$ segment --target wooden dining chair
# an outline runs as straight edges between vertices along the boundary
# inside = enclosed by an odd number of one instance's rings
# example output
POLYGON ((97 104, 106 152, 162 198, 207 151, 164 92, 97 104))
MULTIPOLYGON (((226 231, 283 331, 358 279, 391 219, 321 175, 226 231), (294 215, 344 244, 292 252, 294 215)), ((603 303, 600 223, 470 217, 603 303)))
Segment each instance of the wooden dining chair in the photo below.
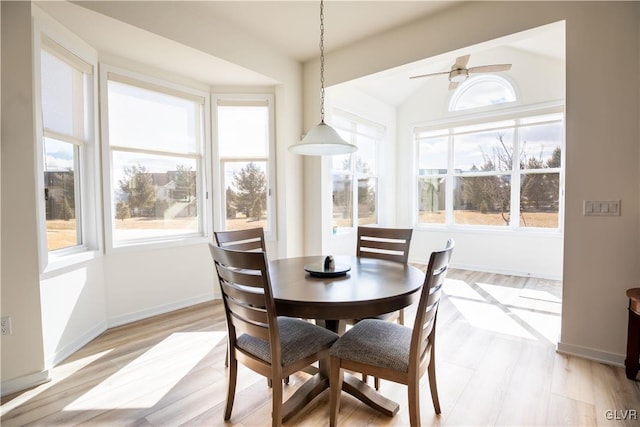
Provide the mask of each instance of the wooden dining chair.
POLYGON ((336 426, 340 403, 340 397, 343 379, 343 369, 370 375, 407 385, 409 414, 411 427, 420 427, 420 380, 427 369, 433 405, 436 413, 441 414, 436 382, 435 356, 436 321, 442 288, 447 272, 449 261, 455 244, 450 238, 444 250, 431 253, 421 293, 413 329, 398 324, 375 319, 365 319, 359 322, 344 334, 333 346, 330 353, 330 426, 336 426))
MULTIPOLYGON (((392 261, 404 264, 408 264, 408 259, 413 229, 388 228, 359 226, 357 229, 357 235, 356 256, 363 258, 374 258, 392 261)), ((401 309, 394 312, 382 314, 373 318, 394 322, 396 321, 403 326, 405 310, 401 309)), ((379 377, 374 378, 374 385, 377 391, 379 388, 379 377)), ((362 319, 352 319, 347 321, 348 324, 354 324, 362 319)), ((363 373, 363 381, 367 383, 367 375, 363 373)))
POLYGON ((272 385, 272 426, 280 426, 282 422, 283 394, 283 379, 321 359, 328 357, 329 349, 339 336, 333 332, 300 319, 277 316, 274 301, 266 256, 264 252, 250 252, 231 250, 209 244, 216 269, 224 304, 229 340, 229 366, 228 389, 224 417, 225 421, 230 419, 234 400, 239 362, 254 371, 266 377, 272 385))
MULTIPOLYGON (((357 229, 357 235, 356 256, 363 258, 374 258, 388 260, 400 263, 407 264, 413 229, 390 228, 370 227, 359 226, 357 229)), ((378 316, 378 318, 390 321, 397 321, 401 324, 404 324, 404 310, 398 311, 378 316)))
POLYGON ((248 229, 227 231, 218 231, 214 232, 215 243, 220 247, 237 250, 248 251, 266 251, 264 232, 262 227, 248 229))
MULTIPOLYGON (((263 228, 261 227, 240 230, 220 231, 214 231, 214 235, 215 243, 220 247, 230 249, 255 252, 258 251, 262 251, 266 252, 266 247, 263 228)), ((228 353, 225 359, 225 366, 228 366, 228 353)))

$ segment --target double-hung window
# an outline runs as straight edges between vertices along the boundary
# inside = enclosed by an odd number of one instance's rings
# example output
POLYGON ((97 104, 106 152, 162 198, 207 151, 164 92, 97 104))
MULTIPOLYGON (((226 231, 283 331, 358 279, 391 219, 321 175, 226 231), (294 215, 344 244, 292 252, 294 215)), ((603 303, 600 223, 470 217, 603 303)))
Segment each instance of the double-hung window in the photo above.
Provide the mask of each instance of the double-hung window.
POLYGON ((556 112, 549 112, 513 114, 510 119, 494 121, 483 120, 472 124, 447 127, 415 128, 414 135, 417 147, 417 203, 419 224, 449 224, 511 228, 559 229, 560 223, 563 129, 563 114, 559 108, 555 108, 556 112))
POLYGON ((352 154, 336 155, 332 156, 332 171, 333 227, 334 231, 364 225, 376 224, 378 220, 378 158, 379 146, 385 131, 384 126, 380 125, 350 114, 337 111, 332 117, 332 124, 343 139, 357 146, 358 150, 352 154))
POLYGON ((217 140, 221 194, 220 228, 224 230, 238 230, 250 228, 263 227, 266 238, 275 238, 275 188, 273 108, 273 95, 222 95, 214 100, 216 120, 217 140))
POLYGON ((123 72, 105 70, 103 77, 103 87, 107 91, 102 103, 106 102, 106 116, 103 110, 104 146, 104 158, 108 160, 108 174, 105 179, 108 197, 107 223, 110 227, 107 236, 113 247, 133 244, 174 240, 201 236, 205 233, 203 185, 205 128, 204 123, 207 95, 196 91, 150 80, 143 77, 133 77, 123 72))
POLYGON ((46 225, 46 246, 48 251, 62 254, 79 250, 87 246, 87 241, 83 219, 85 199, 82 194, 88 194, 82 178, 88 163, 87 146, 92 143, 92 98, 93 67, 83 60, 48 37, 42 35, 40 54, 40 99, 42 123, 42 165, 44 185, 44 217, 46 225))

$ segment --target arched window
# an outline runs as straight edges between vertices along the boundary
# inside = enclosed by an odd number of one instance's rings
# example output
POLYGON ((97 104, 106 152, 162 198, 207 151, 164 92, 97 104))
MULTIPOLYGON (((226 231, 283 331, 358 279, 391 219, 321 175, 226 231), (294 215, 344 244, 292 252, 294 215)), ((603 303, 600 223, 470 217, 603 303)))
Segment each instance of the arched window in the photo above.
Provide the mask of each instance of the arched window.
POLYGON ((459 86, 451 98, 449 106, 449 112, 458 111, 507 103, 516 101, 516 93, 511 83, 506 79, 498 75, 490 74, 474 76, 468 79, 459 86))

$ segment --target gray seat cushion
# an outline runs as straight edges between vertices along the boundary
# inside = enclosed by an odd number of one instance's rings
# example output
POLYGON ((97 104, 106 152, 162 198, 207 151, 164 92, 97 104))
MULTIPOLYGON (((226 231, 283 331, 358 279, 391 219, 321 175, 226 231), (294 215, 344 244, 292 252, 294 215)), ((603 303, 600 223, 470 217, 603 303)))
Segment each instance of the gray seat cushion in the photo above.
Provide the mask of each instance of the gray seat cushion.
MULTIPOLYGON (((331 346, 337 340, 338 335, 333 332, 321 327, 299 319, 284 317, 277 318, 281 343, 282 361, 282 366, 285 366, 331 346)), ((267 341, 244 334, 237 338, 237 346, 251 354, 271 364, 271 352, 269 340, 267 341)))
POLYGON ((331 348, 330 354, 340 358, 364 363, 379 367, 388 368, 408 373, 408 366, 412 329, 401 325, 380 320, 372 319, 363 319, 346 332, 331 348))

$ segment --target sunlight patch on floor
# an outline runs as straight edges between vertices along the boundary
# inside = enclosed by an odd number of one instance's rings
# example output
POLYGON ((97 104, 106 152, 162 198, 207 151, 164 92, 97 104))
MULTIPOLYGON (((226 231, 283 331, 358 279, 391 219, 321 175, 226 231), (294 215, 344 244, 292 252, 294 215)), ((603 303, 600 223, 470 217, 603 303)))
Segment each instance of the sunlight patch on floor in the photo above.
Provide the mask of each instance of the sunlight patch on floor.
POLYGON ((557 343, 560 331, 561 299, 549 292, 544 290, 523 288, 478 282, 471 286, 463 280, 457 280, 447 279, 444 290, 450 301, 458 310, 471 326, 497 333, 533 340, 542 339, 547 340, 552 343, 557 343))
POLYGON ((511 311, 519 318, 547 340, 551 343, 554 344, 559 341, 560 331, 560 320, 559 315, 553 315, 529 310, 513 309, 511 311))
POLYGON ((450 300, 468 322, 471 326, 498 333, 527 339, 534 340, 537 339, 522 326, 501 309, 486 302, 471 301, 460 299, 450 298, 450 300))
POLYGON ((68 362, 64 362, 54 369, 51 369, 51 381, 48 382, 26 391, 5 404, 2 405, 0 415, 3 415, 22 405, 61 382, 75 374, 95 361, 110 353, 114 349, 111 349, 100 352, 68 362))
POLYGON ((216 346, 226 338, 226 332, 190 332, 186 333, 174 333, 156 345, 68 405, 63 409, 67 411, 102 409, 146 408, 154 406, 216 346), (178 358, 172 357, 176 353, 182 355, 178 358), (149 375, 149 372, 155 372, 159 375, 149 375))
POLYGON ((462 280, 454 279, 447 278, 443 286, 443 290, 445 294, 451 297, 457 297, 480 301, 484 301, 484 298, 476 291, 469 286, 466 282, 462 280))

